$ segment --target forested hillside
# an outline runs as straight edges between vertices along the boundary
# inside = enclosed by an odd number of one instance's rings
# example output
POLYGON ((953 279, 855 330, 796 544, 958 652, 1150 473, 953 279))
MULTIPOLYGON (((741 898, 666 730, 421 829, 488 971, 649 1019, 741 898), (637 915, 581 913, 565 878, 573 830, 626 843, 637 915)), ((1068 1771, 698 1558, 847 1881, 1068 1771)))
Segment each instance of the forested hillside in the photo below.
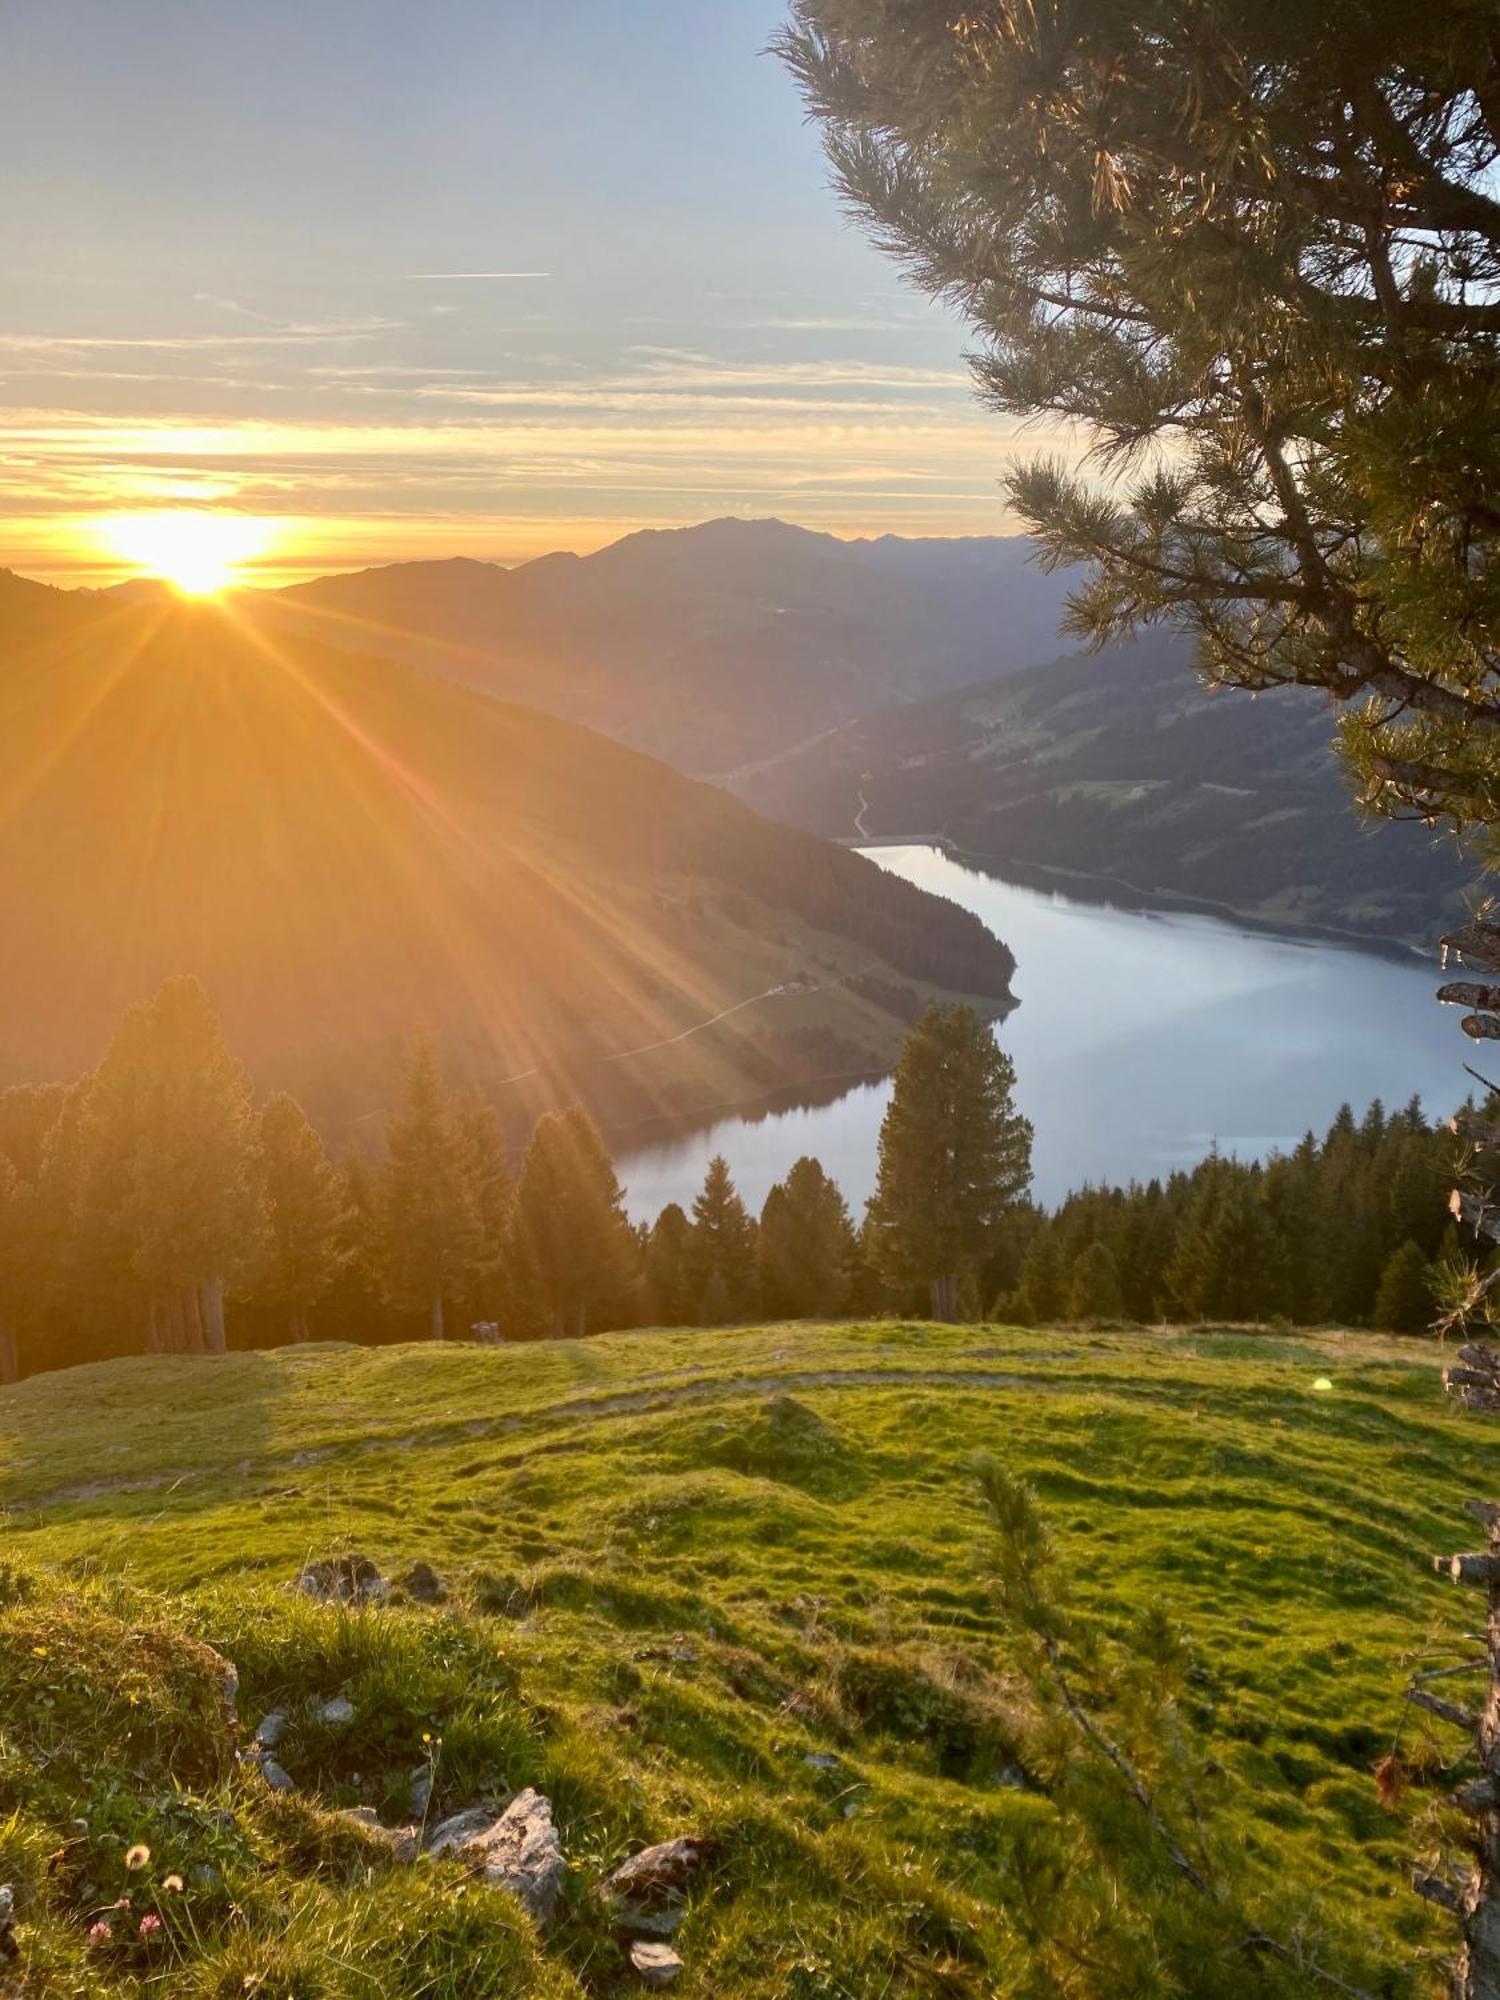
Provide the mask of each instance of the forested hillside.
POLYGON ((1430 948, 1447 920, 1459 912, 1471 872, 1451 841, 1425 836, 1419 827, 1359 821, 1331 753, 1332 722, 1324 704, 1300 689, 1204 698, 1184 643, 1155 634, 1089 657, 1063 658, 930 701, 894 707, 736 775, 734 789, 760 810, 830 835, 943 836, 976 857, 1076 874, 1136 890, 1226 907, 1282 927, 1323 926, 1430 948))
POLYGON ((579 728, 365 655, 303 641, 270 643, 227 610, 42 592, 11 580, 0 603, 0 979, 6 1000, 0 1047, 4 1081, 67 1076, 96 1060, 118 1016, 176 973, 200 976, 259 1081, 291 1086, 332 1130, 387 1104, 401 1043, 425 1023, 463 1073, 487 1088, 512 1078, 521 1130, 545 1103, 582 1098, 609 1120, 702 1110, 800 1079, 887 1064, 924 990, 948 986, 1006 1006, 1011 956, 977 921, 811 836, 767 823, 724 794, 579 728))

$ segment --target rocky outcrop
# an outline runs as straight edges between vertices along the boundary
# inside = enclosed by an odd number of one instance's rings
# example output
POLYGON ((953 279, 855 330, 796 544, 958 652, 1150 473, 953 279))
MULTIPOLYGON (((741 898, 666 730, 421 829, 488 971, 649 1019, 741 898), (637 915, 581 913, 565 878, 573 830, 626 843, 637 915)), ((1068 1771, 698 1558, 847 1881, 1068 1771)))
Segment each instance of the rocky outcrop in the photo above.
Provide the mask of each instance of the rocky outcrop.
POLYGON ((435 1829, 428 1852, 451 1855, 475 1869, 486 1881, 511 1893, 544 1926, 552 1922, 568 1871, 552 1816, 550 1801, 530 1787, 516 1796, 497 1819, 481 1808, 456 1816, 435 1829))
POLYGON ((317 1602, 333 1603, 367 1604, 386 1601, 390 1594, 390 1586, 374 1562, 365 1555, 345 1554, 307 1564, 297 1579, 297 1588, 317 1602))

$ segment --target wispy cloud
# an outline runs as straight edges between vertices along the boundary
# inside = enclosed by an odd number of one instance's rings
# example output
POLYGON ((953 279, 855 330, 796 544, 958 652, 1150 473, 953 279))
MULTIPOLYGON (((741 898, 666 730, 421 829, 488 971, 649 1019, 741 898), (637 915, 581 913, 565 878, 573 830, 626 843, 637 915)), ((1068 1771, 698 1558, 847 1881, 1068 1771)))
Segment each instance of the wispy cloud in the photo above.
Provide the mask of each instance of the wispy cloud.
POLYGON ((404 273, 405 280, 411 282, 477 282, 543 280, 550 279, 556 274, 549 271, 527 270, 492 270, 488 271, 456 271, 404 273))

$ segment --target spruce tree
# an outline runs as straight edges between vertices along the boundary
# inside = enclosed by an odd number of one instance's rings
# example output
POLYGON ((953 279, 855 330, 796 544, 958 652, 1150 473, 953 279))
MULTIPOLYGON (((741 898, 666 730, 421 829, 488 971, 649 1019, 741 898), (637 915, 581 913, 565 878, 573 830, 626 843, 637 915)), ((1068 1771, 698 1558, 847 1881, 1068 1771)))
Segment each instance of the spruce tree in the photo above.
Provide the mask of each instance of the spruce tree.
POLYGON ((515 1282, 510 1268, 515 1220, 515 1184, 508 1165, 498 1116, 493 1107, 477 1098, 469 1098, 457 1108, 459 1139, 466 1155, 466 1173, 472 1196, 476 1233, 465 1305, 471 1321, 502 1323, 516 1313, 515 1282))
POLYGON ((1123 1297, 1115 1260, 1106 1244, 1096 1239, 1084 1252, 1074 1265, 1068 1284, 1067 1307, 1069 1318, 1078 1321, 1118 1320, 1123 1314, 1123 1297))
POLYGON ((771 1317, 835 1317, 849 1309, 856 1235, 843 1196, 816 1159, 802 1157, 792 1166, 785 1181, 772 1187, 762 1210, 758 1235, 758 1256, 762 1309, 771 1317))
POLYGON ((145 1313, 153 1350, 222 1353, 226 1347, 225 1286, 253 1269, 265 1220, 256 1153, 256 1126, 246 1074, 225 1048, 220 1025, 201 985, 191 977, 169 980, 153 1000, 130 1011, 84 1092, 78 1138, 79 1233, 97 1310, 112 1300, 120 1310, 145 1313))
POLYGON ((545 1114, 535 1128, 523 1162, 516 1195, 515 1250, 545 1328, 557 1337, 583 1336, 625 1316, 638 1274, 636 1241, 624 1209, 624 1199, 613 1165, 594 1124, 580 1107, 561 1114, 545 1114))
POLYGON ((875 1258, 886 1283, 904 1300, 925 1286, 934 1319, 953 1319, 960 1276, 981 1266, 1001 1216, 1024 1197, 1030 1183, 1031 1125, 1014 1109, 1014 1068, 973 1008, 931 1008, 906 1040, 893 1078, 892 1097, 881 1128, 878 1180, 868 1217, 875 1258))
POLYGON ((1395 1333, 1414 1334, 1427 1330, 1435 1320, 1436 1310, 1429 1263, 1418 1244, 1408 1239, 1389 1258, 1384 1267, 1373 1307, 1372 1322, 1376 1329, 1395 1333))
POLYGON ((397 1309, 426 1312, 432 1339, 446 1338, 448 1308, 466 1293, 472 1282, 480 1235, 471 1153, 455 1106, 444 1087, 434 1047, 426 1036, 418 1036, 408 1052, 401 1105, 387 1126, 385 1159, 379 1185, 377 1262, 384 1296, 397 1309))
POLYGON ((1033 1324, 1046 1325, 1062 1317, 1065 1298, 1064 1272, 1054 1224, 1047 1223, 1037 1232, 1022 1261, 1019 1285, 1033 1324))
POLYGON ((644 1259, 649 1315, 660 1324, 674 1327, 689 1322, 688 1265, 691 1241, 691 1225, 685 1212, 678 1203, 670 1203, 662 1210, 649 1232, 644 1259))
POLYGON ((341 1180, 299 1104, 287 1093, 277 1093, 265 1103, 259 1121, 260 1162, 267 1210, 267 1246, 256 1293, 284 1314, 290 1338, 300 1343, 310 1338, 309 1314, 334 1285, 345 1258, 346 1218, 341 1180))
POLYGON ((735 1189, 726 1160, 718 1155, 709 1162, 703 1187, 693 1204, 688 1262, 689 1296, 693 1308, 704 1325, 719 1325, 750 1316, 756 1310, 757 1272, 756 1226, 735 1189))

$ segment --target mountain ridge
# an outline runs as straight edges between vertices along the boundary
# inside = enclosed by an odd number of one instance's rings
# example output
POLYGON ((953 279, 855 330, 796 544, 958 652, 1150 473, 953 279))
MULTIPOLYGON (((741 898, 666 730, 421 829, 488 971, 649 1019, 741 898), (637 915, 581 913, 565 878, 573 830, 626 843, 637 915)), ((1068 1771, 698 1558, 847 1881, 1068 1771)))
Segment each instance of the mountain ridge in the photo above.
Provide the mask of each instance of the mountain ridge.
POLYGON ((912 1003, 951 990, 1006 1008, 1011 955, 974 920, 809 834, 764 822, 735 799, 577 725, 372 655, 264 634, 237 621, 233 606, 124 604, 94 597, 71 603, 67 631, 0 631, 0 972, 8 997, 3 1068, 15 1078, 68 1074, 96 1058, 117 1015, 175 971, 199 974, 260 1079, 305 1093, 335 1129, 382 1100, 400 1041, 424 1021, 481 1088, 514 1081, 517 1115, 580 1096, 608 1121, 651 1115, 688 1117, 841 1067, 884 1067, 894 1056, 912 1003), (661 1058, 626 1062, 627 1053, 680 1038, 661 1058))

